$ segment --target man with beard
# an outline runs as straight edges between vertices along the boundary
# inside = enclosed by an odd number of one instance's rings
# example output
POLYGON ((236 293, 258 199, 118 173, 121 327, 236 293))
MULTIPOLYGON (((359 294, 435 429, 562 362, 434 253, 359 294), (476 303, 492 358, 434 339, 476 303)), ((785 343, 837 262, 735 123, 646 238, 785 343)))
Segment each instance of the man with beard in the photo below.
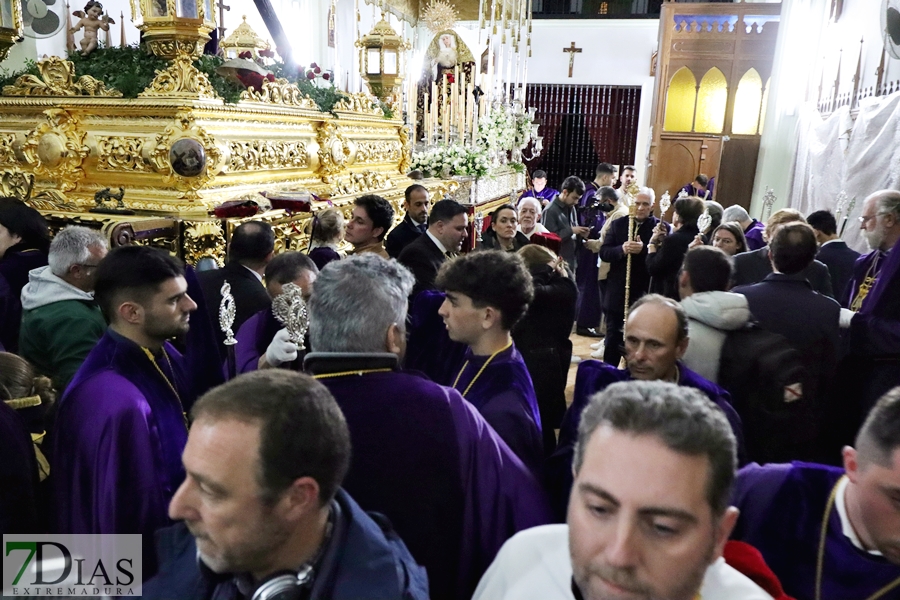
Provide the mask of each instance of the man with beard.
POLYGON ((849 355, 843 369, 847 391, 860 400, 863 416, 881 395, 900 384, 900 252, 896 249, 900 240, 900 192, 892 190, 881 190, 870 195, 864 202, 860 224, 871 252, 859 258, 855 264, 843 305, 850 308, 841 310, 841 325, 848 332, 849 355))
POLYGON ((169 523, 166 512, 170 498, 185 476, 179 459, 188 435, 182 406, 192 401, 190 380, 181 355, 167 340, 188 332, 190 313, 198 307, 188 294, 183 264, 162 250, 140 246, 125 246, 112 250, 96 269, 95 299, 110 325, 72 379, 59 404, 55 428, 51 437, 52 485, 56 532, 78 534, 144 534, 144 577, 154 574, 152 535, 155 530, 169 523))
POLYGON ((785 593, 799 600, 831 600, 895 598, 900 587, 900 504, 897 499, 900 488, 900 388, 896 388, 878 401, 857 436, 854 447, 843 448, 843 469, 808 463, 749 465, 738 474, 732 503, 741 511, 732 537, 755 546, 782 583, 785 593))
POLYGON ((771 595, 723 561, 722 552, 739 513, 728 504, 735 471, 735 439, 723 414, 701 392, 667 383, 642 381, 614 384, 591 399, 579 426, 574 465, 575 482, 565 524, 542 526, 517 534, 506 543, 481 581, 472 600, 616 600, 626 598, 680 600, 771 600, 771 595))
POLYGON ((326 387, 307 376, 286 371, 268 371, 244 375, 205 394, 192 409, 193 425, 182 457, 187 476, 172 500, 168 514, 184 522, 160 532, 161 574, 142 589, 144 599, 328 598, 334 600, 373 598, 388 600, 424 600, 428 597, 426 576, 384 518, 368 516, 340 486, 350 463, 350 435, 343 414, 326 387))

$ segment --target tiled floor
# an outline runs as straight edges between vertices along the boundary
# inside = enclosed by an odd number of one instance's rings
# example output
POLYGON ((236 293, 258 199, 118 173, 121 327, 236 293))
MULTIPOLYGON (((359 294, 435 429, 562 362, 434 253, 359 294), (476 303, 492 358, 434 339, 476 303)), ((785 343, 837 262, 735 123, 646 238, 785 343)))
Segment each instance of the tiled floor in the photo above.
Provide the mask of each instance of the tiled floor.
MULTIPOLYGON (((573 356, 579 356, 585 360, 590 359, 590 355, 593 350, 590 347, 591 343, 601 342, 602 338, 594 338, 584 337, 573 333, 570 337, 573 344, 573 356)), ((573 363, 570 367, 567 381, 566 394, 567 404, 571 404, 573 398, 575 379, 578 365, 573 363)))

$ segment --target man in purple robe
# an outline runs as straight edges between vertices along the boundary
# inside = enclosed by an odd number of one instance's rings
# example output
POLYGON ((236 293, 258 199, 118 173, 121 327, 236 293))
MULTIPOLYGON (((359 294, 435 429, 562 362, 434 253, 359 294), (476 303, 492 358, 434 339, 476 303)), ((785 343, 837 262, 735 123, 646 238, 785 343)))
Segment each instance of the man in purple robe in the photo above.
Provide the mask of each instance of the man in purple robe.
POLYGON ((599 330, 601 318, 600 293, 598 278, 598 263, 596 253, 599 252, 601 230, 606 220, 606 213, 613 209, 616 201, 614 189, 611 193, 613 197, 611 203, 608 193, 604 199, 598 192, 602 187, 612 191, 611 185, 615 178, 615 169, 610 163, 600 163, 595 170, 595 179, 585 185, 585 191, 580 200, 578 209, 579 224, 589 228, 589 232, 585 238, 585 242, 577 248, 576 269, 576 281, 579 291, 576 324, 576 334, 588 337, 603 337, 599 330))
POLYGON ((451 340, 468 345, 464 363, 455 376, 453 387, 475 406, 524 463, 536 473, 540 473, 544 457, 540 415, 532 380, 522 357, 513 343, 511 330, 525 313, 534 293, 532 279, 521 257, 516 254, 489 251, 469 254, 446 263, 438 274, 437 284, 447 295, 439 311, 451 340))
MULTIPOLYGON (((244 323, 235 335, 236 372, 239 374, 269 367, 280 367, 298 359, 298 349, 296 344, 277 334, 285 328, 275 317, 270 307, 255 314, 244 323), (291 359, 286 361, 281 358, 291 359)), ((313 283, 318 275, 318 268, 308 256, 300 252, 284 252, 274 257, 266 266, 265 277, 267 291, 273 300, 282 293, 282 286, 291 282, 301 288, 305 300, 309 299, 313 283)))
POLYGON ((137 245, 113 249, 97 268, 95 298, 110 325, 74 376, 58 406, 57 420, 51 438, 51 485, 57 533, 99 534, 143 534, 145 578, 154 573, 153 531, 169 524, 167 505, 185 476, 180 457, 188 435, 182 406, 191 401, 191 385, 180 354, 166 339, 188 332, 190 314, 197 306, 187 293, 183 264, 162 250, 137 245))
POLYGON ((688 321, 685 312, 677 302, 657 294, 644 296, 633 305, 626 324, 625 343, 626 370, 618 369, 606 363, 593 360, 583 361, 578 367, 573 402, 565 414, 561 425, 557 450, 549 460, 547 467, 547 482, 558 518, 564 518, 572 482, 572 458, 582 413, 593 395, 615 382, 633 380, 666 381, 700 390, 723 411, 731 426, 738 444, 738 457, 744 456, 742 427, 740 417, 731 405, 728 392, 687 368, 680 360, 688 346, 688 321))
POLYGON ((871 195, 865 200, 860 220, 862 229, 871 252, 856 260, 843 304, 849 308, 841 310, 841 327, 845 329, 848 355, 841 367, 842 390, 858 400, 858 414, 853 423, 859 423, 876 400, 887 391, 900 384, 900 252, 897 248, 900 243, 900 191, 882 190, 871 195))
POLYGON ((536 198, 540 201, 542 206, 546 207, 559 193, 556 189, 546 187, 547 181, 547 173, 542 170, 535 170, 532 175, 532 188, 527 190, 520 196, 519 200, 526 197, 532 197, 536 198))
POLYGON ((772 464, 761 466, 754 463, 741 470, 736 481, 733 503, 741 512, 732 538, 754 545, 780 580, 787 594, 799 600, 839 600, 875 598, 897 598, 900 593, 900 419, 900 389, 894 389, 878 401, 857 436, 855 448, 845 447, 843 451, 844 469, 808 463, 772 464))
POLYGON ((724 210, 722 220, 722 222, 736 221, 743 228, 749 252, 765 247, 767 243, 764 237, 765 225, 757 220, 750 217, 749 213, 742 206, 736 205, 732 205, 724 210))
POLYGON ((354 453, 344 487, 364 509, 386 514, 418 562, 427 568, 432 599, 468 599, 501 545, 517 531, 550 522, 546 499, 535 478, 482 416, 453 389, 441 386, 416 373, 397 368, 406 346, 407 299, 415 279, 403 265, 368 254, 337 261, 319 274, 309 304, 311 353, 305 358, 305 369, 329 388, 347 419, 354 453))

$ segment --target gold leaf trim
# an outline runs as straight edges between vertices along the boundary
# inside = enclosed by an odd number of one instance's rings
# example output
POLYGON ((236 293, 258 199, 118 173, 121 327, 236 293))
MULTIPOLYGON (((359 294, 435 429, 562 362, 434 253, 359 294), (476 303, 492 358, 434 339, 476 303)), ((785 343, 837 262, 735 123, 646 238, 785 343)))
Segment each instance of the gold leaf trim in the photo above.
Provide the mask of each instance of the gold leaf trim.
POLYGON ((122 92, 109 88, 102 82, 90 76, 84 75, 75 80, 75 71, 73 63, 58 57, 49 57, 38 62, 39 76, 27 74, 19 77, 14 84, 3 88, 3 94, 9 96, 85 96, 122 97, 122 92))

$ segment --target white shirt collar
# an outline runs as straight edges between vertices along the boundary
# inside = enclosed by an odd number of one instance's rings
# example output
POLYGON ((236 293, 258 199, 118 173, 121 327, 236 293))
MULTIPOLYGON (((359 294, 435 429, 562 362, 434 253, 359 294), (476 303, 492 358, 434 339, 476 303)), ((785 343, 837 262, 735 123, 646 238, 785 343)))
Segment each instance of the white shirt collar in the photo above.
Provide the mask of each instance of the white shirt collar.
POLYGON ((431 230, 426 230, 426 234, 438 248, 443 254, 447 254, 447 250, 444 246, 430 231, 431 230))
POLYGON ((841 522, 842 532, 851 542, 856 548, 875 556, 882 556, 882 554, 876 550, 866 550, 863 546, 854 529, 849 519, 846 508, 845 499, 846 490, 850 480, 844 475, 838 483, 835 498, 835 505, 841 522))
POLYGON ((249 271, 261 282, 263 281, 263 277, 256 271, 250 268, 245 265, 240 265, 242 266, 249 271))

